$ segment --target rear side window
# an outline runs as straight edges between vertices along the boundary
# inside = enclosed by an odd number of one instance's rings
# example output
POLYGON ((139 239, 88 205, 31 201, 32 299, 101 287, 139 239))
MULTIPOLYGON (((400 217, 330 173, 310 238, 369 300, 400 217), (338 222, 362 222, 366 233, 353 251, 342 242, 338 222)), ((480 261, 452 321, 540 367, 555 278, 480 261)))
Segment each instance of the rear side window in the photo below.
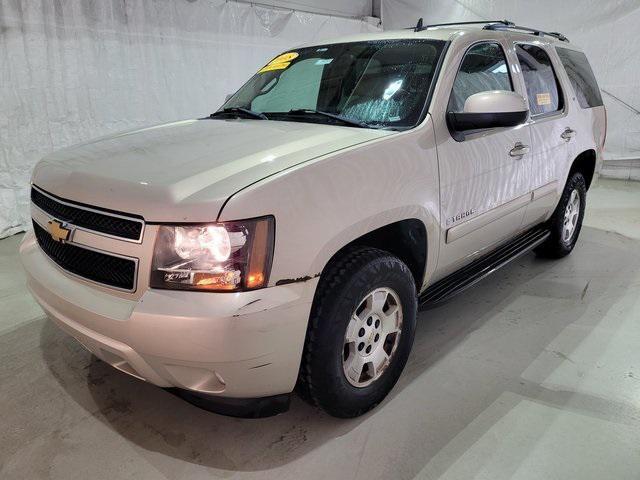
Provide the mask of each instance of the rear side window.
POLYGON ((556 47, 558 55, 567 73, 574 90, 577 100, 582 108, 590 108, 604 105, 602 99, 595 77, 585 54, 581 52, 564 48, 556 47))
POLYGON ((521 68, 526 87, 530 111, 532 116, 551 113, 558 111, 563 107, 562 97, 559 83, 554 71, 550 58, 545 50, 537 46, 526 44, 516 44, 516 52, 521 68))
POLYGON ((513 91, 506 60, 503 50, 497 43, 482 43, 469 48, 462 62, 454 83, 448 110, 454 112, 462 112, 466 99, 471 95, 485 91, 500 90, 513 91))

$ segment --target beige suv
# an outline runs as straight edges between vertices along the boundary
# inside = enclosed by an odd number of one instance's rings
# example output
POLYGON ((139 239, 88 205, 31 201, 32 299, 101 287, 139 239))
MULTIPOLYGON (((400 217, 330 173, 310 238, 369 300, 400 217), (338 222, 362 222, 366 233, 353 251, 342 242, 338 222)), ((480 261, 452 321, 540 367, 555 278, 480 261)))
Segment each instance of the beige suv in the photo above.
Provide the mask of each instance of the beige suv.
POLYGON ((173 391, 209 409, 231 415, 262 416, 286 410, 293 389, 334 416, 353 417, 378 405, 399 378, 412 347, 418 306, 443 301, 530 248, 551 258, 568 255, 577 241, 585 208, 586 194, 602 158, 606 120, 600 93, 585 55, 561 35, 524 28, 505 21, 468 24, 421 26, 401 31, 354 36, 288 50, 264 66, 211 117, 161 125, 106 137, 59 151, 42 160, 33 171, 31 192, 33 228, 20 246, 31 292, 51 319, 101 359, 128 374, 173 391))

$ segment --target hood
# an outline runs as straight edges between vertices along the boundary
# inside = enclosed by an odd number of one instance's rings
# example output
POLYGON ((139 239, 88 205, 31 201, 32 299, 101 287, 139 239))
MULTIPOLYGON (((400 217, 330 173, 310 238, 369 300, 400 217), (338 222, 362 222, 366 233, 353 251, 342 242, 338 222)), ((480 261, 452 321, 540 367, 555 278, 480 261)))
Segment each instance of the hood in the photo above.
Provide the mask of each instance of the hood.
POLYGON ((147 222, 208 222, 216 219, 225 201, 240 189, 276 173, 317 157, 393 133, 387 131, 318 124, 242 119, 222 120, 205 119, 182 121, 113 135, 64 149, 45 157, 35 168, 32 181, 41 188, 60 197, 90 205, 143 216, 147 222))

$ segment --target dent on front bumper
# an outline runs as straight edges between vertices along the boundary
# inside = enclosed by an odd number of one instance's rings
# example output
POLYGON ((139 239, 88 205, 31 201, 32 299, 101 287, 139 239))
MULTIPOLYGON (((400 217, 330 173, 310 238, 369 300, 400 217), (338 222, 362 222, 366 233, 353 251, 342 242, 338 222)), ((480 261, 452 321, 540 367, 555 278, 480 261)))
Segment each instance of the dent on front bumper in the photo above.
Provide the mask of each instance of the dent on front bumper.
POLYGON ((123 298, 108 293, 61 271, 39 248, 33 234, 29 232, 21 244, 20 255, 27 274, 28 287, 37 301, 52 320, 98 357, 120 370, 161 387, 175 387, 203 394, 232 398, 268 397, 291 392, 295 386, 313 294, 317 280, 241 293, 221 293, 189 292, 149 289, 138 299, 123 298))

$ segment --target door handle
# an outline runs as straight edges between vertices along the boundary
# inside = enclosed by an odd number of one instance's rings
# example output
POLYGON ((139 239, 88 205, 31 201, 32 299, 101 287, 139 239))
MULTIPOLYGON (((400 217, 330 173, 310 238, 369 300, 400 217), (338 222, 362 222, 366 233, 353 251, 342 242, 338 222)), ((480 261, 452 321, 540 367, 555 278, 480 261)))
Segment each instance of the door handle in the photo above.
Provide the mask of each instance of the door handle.
POLYGON ((566 128, 560 136, 566 141, 568 142, 569 141, 576 135, 576 132, 570 128, 566 128))
POLYGON ((520 157, 530 152, 530 147, 527 145, 523 145, 521 142, 517 142, 513 148, 509 151, 509 155, 513 157, 520 157))

